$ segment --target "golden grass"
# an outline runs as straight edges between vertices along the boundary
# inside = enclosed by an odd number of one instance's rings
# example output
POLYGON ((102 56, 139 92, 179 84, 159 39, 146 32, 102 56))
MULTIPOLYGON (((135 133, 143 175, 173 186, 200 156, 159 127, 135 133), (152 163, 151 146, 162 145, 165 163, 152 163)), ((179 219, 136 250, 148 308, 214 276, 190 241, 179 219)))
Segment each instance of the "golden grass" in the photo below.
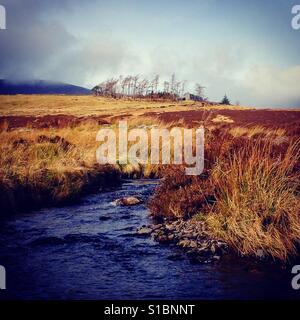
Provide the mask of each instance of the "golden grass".
POLYGON ((1 143, 0 148, 1 155, 0 164, 1 214, 6 214, 12 212, 16 212, 31 206, 41 206, 63 202, 76 197, 87 188, 93 184, 106 184, 105 175, 109 176, 111 173, 116 180, 118 172, 116 168, 96 165, 95 154, 96 147, 95 139, 98 127, 90 125, 82 126, 82 125, 74 128, 56 129, 38 129, 40 130, 21 129, 10 131, 1 131, 0 136, 1 143))
POLYGON ((264 126, 257 126, 245 127, 235 126, 229 130, 229 133, 236 137, 247 136, 245 137, 251 138, 258 135, 263 135, 267 137, 272 137, 270 136, 277 137, 284 137, 286 134, 286 130, 282 128, 275 128, 275 129, 263 127, 264 126))
POLYGON ((141 115, 147 112, 153 111, 157 112, 184 111, 188 110, 207 109, 228 109, 243 110, 247 108, 244 107, 213 105, 202 106, 202 104, 191 101, 174 102, 170 101, 157 101, 143 100, 121 99, 114 99, 102 97, 86 96, 43 95, 22 95, 8 96, 0 95, 0 115, 5 116, 11 115, 20 116, 35 116, 56 115, 60 114, 80 116, 101 116, 109 118, 112 116, 118 116, 141 115))
POLYGON ((290 143, 286 151, 274 157, 274 146, 272 139, 255 141, 248 140, 243 148, 235 151, 228 161, 218 161, 212 170, 211 179, 214 185, 216 202, 206 219, 212 235, 224 240, 239 252, 245 255, 257 254, 258 250, 262 250, 266 256, 271 256, 276 259, 285 260, 296 253, 296 245, 300 239, 300 198, 297 190, 299 186, 299 173, 296 168, 299 163, 299 150, 300 140, 290 143))
MULTIPOLYGON (((79 195, 84 188, 98 180, 98 176, 112 175, 116 181, 120 175, 127 177, 156 177, 161 175, 161 165, 134 165, 130 164, 109 166, 98 165, 96 159, 96 151, 99 145, 96 141, 96 135, 101 126, 91 120, 74 126, 63 128, 32 129, 28 128, 22 128, 11 130, 3 127, 0 133, 0 150, 1 154, 0 163, 0 203, 2 204, 1 213, 21 210, 26 201, 30 207, 30 202, 45 202, 44 205, 60 202, 79 195), (20 199, 20 192, 29 199, 20 199), (41 195, 47 194, 47 199, 41 195)), ((159 127, 165 124, 146 117, 132 118, 128 125, 129 129, 134 127, 141 126, 149 127, 154 121, 159 127)), ((116 121, 109 126, 115 130, 118 130, 116 121)), ((102 178, 100 183, 105 184, 102 178)))

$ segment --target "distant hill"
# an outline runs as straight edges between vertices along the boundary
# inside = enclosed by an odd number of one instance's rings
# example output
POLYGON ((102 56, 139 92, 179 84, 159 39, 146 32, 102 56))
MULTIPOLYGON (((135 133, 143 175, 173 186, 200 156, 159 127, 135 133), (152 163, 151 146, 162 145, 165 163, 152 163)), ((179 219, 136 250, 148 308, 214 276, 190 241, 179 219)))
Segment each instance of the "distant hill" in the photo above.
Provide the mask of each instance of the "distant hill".
POLYGON ((18 81, 13 81, 0 79, 0 95, 5 95, 26 94, 30 95, 31 94, 54 94, 77 95, 87 95, 91 94, 91 90, 82 87, 69 84, 42 80, 18 81))

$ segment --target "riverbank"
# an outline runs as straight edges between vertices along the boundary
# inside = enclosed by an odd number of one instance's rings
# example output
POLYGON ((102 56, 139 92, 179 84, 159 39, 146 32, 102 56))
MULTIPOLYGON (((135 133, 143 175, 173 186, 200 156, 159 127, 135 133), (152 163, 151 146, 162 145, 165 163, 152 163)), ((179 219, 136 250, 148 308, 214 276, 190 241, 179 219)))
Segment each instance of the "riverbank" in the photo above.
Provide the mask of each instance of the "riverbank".
POLYGON ((119 186, 105 192, 91 194, 83 197, 79 203, 56 208, 47 208, 27 214, 20 214, 2 221, 0 225, 0 260, 8 272, 9 282, 6 290, 1 293, 0 299, 15 300, 40 300, 85 299, 89 300, 134 299, 189 299, 193 300, 222 299, 290 299, 299 297, 299 292, 292 289, 290 268, 283 269, 271 264, 266 265, 257 262, 226 255, 212 263, 200 263, 178 246, 172 244, 164 245, 152 240, 149 236, 141 236, 135 231, 143 225, 148 225, 153 223, 150 213, 144 204, 153 194, 158 182, 154 180, 133 180, 124 182, 119 186), (144 202, 133 206, 115 206, 115 199, 137 196, 144 202))
MULTIPOLYGON (((31 97, 23 103, 36 102, 34 109, 38 109, 38 101, 43 103, 40 116, 24 120, 20 114, 16 119, 7 114, 0 128, 0 155, 0 216, 44 206, 59 205, 78 200, 84 194, 117 183, 120 178, 164 178, 149 203, 150 212, 156 219, 179 220, 201 221, 205 224, 207 233, 210 239, 217 239, 225 243, 241 256, 266 256, 278 261, 286 261, 297 255, 300 238, 299 161, 299 138, 300 112, 241 110, 208 109, 182 111, 183 105, 178 104, 178 113, 169 111, 175 107, 152 102, 144 106, 136 101, 120 101, 121 106, 118 110, 117 101, 89 100, 89 107, 95 111, 100 101, 102 106, 97 115, 103 118, 92 117, 84 110, 78 110, 78 102, 76 97, 67 99, 69 117, 45 115, 47 107, 47 97, 31 97), (98 166, 96 159, 96 151, 99 145, 96 141, 97 132, 104 126, 116 130, 119 119, 128 119, 128 128, 154 128, 194 127, 205 126, 205 171, 199 176, 186 176, 183 171, 184 166, 146 164, 146 165, 117 164, 109 166, 98 166), (252 120, 258 115, 260 124, 266 121, 266 126, 257 126, 246 121, 252 120), (104 111, 109 109, 110 103, 116 114, 104 116, 104 111), (71 104, 74 99, 76 105, 74 111, 71 104), (72 109, 77 116, 71 115, 72 109)), ((58 115, 61 105, 56 109, 55 103, 63 104, 64 97, 50 98, 52 112, 58 115)), ((8 97, 9 103, 13 103, 22 97, 8 97)), ((192 108, 197 108, 197 104, 187 105, 192 108)), ((30 111, 26 109, 25 114, 29 116, 30 111)), ((17 114, 23 112, 21 106, 17 114)))
POLYGON ((79 200, 81 196, 87 193, 118 184, 121 178, 159 177, 163 166, 155 165, 147 165, 143 166, 137 165, 99 165, 96 160, 96 151, 98 147, 96 136, 101 125, 94 119, 68 125, 33 128, 23 127, 13 128, 7 127, 0 129, 0 193, 0 217, 32 209, 50 206, 61 205, 79 200))
POLYGON ((77 171, 72 171, 58 172, 45 169, 19 181, 20 177, 11 177, 11 180, 0 183, 0 218, 30 210, 36 210, 40 208, 55 206, 60 206, 78 202, 81 197, 88 194, 120 184, 120 173, 112 167, 103 167, 102 168, 86 169, 81 169, 77 171))
POLYGON ((299 140, 295 138, 278 145, 274 137, 251 139, 230 139, 219 136, 219 140, 216 140, 213 149, 206 148, 206 157, 213 160, 208 163, 205 172, 200 176, 188 177, 181 168, 172 168, 165 173, 164 179, 156 191, 149 204, 152 213, 157 219, 178 220, 196 219, 190 221, 201 221, 205 224, 208 235, 213 239, 221 240, 228 244, 230 248, 242 256, 265 258, 284 262, 299 256, 300 226, 299 170, 300 166, 299 147, 299 140))

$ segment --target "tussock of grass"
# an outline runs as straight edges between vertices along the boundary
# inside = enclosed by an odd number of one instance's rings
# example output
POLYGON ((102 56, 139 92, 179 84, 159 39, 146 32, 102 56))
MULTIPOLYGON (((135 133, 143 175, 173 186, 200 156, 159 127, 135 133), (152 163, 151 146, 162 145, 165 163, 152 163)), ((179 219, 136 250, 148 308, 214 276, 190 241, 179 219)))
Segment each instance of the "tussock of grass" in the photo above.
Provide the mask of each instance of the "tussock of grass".
POLYGON ((290 256, 296 253, 296 245, 300 239, 300 199, 297 190, 299 186, 299 173, 297 169, 299 162, 299 141, 291 143, 287 146, 286 150, 280 154, 274 153, 274 145, 270 141, 248 141, 242 149, 238 150, 225 162, 219 161, 212 170, 211 178, 215 186, 215 195, 216 201, 206 220, 212 234, 224 240, 241 253, 247 255, 256 254, 259 249, 276 259, 285 260, 290 256))

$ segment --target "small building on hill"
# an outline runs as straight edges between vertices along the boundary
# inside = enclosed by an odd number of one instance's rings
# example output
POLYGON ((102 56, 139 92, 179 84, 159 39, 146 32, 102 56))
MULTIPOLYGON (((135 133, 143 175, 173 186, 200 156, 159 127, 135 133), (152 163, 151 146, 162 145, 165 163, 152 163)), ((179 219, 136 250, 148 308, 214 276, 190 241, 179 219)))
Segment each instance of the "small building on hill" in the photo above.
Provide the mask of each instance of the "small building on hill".
POLYGON ((185 100, 200 101, 201 102, 205 100, 201 97, 190 93, 185 93, 183 97, 183 100, 185 100))

